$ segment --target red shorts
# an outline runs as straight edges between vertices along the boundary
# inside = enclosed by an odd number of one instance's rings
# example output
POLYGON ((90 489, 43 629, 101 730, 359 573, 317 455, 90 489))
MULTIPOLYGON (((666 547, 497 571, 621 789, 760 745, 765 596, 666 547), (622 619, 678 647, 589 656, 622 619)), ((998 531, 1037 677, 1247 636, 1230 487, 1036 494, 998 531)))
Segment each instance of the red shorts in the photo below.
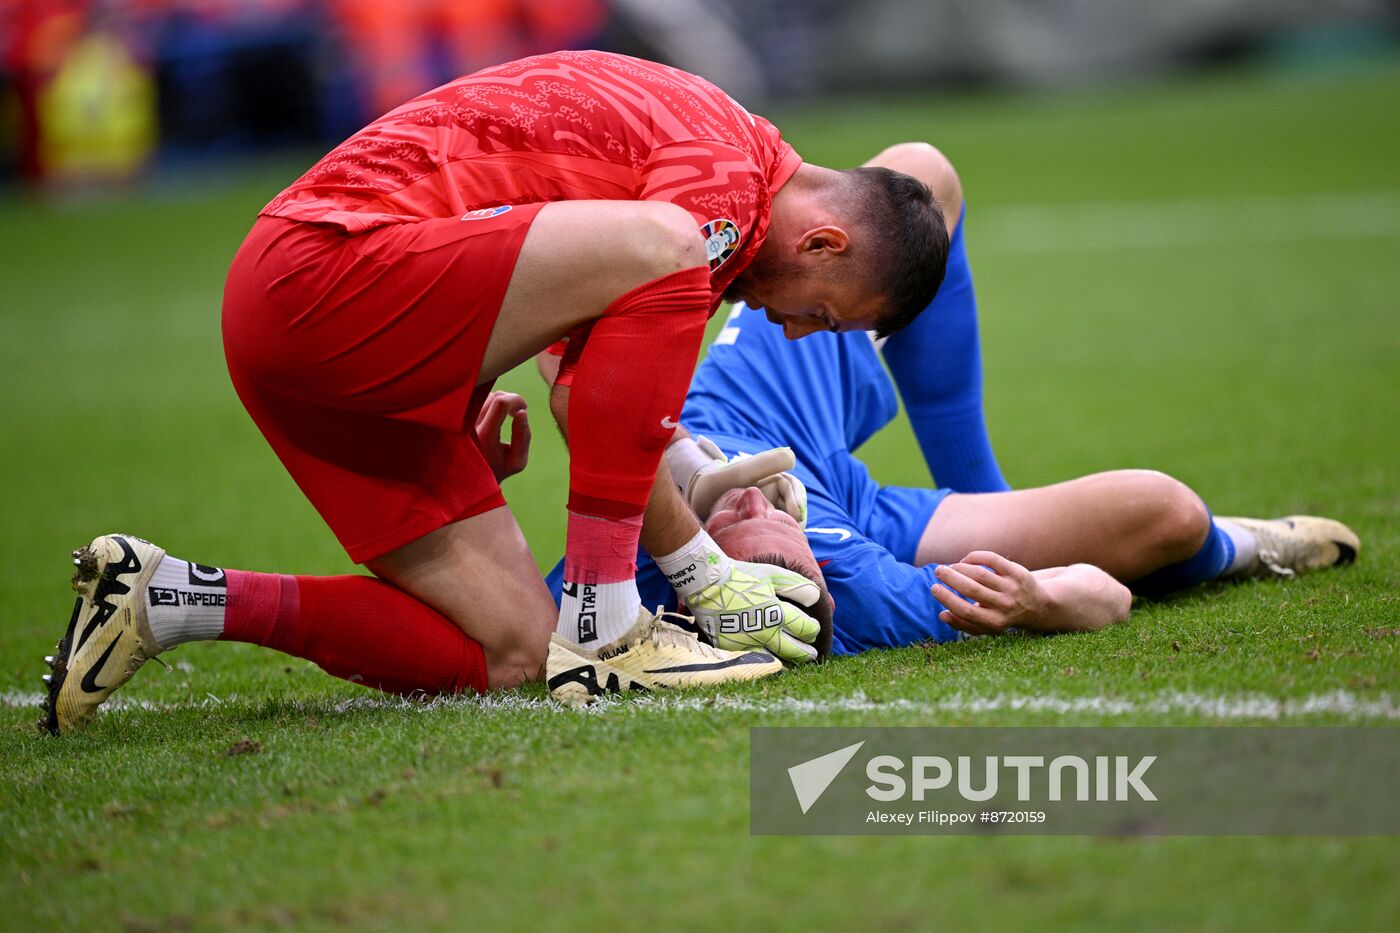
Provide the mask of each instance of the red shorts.
POLYGON ((505 504, 498 485, 480 450, 473 427, 490 385, 478 385, 479 367, 524 238, 542 204, 526 204, 490 217, 435 219, 350 234, 332 227, 268 217, 259 218, 233 261, 225 289, 223 331, 229 372, 243 404, 290 474, 356 563, 370 560, 452 522, 505 504))

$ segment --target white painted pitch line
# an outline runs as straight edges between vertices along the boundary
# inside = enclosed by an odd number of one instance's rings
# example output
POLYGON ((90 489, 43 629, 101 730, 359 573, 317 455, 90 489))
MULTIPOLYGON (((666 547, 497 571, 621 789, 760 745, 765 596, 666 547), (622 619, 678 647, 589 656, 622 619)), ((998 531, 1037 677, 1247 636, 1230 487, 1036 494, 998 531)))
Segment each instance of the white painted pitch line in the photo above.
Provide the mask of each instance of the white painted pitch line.
POLYGON ((1248 243, 1400 237, 1400 192, 1382 192, 1313 194, 1288 197, 1225 198, 1012 205, 972 210, 970 224, 976 255, 1024 255, 1087 251, 1116 251, 1204 245, 1226 242, 1248 243))
MULTIPOLYGON (((1365 700, 1345 690, 1283 699, 1261 694, 1209 694, 1173 692, 1146 699, 1120 699, 1102 696, 1059 697, 998 694, 979 696, 959 694, 928 702, 900 699, 877 701, 861 693, 821 699, 656 695, 604 700, 581 712, 590 715, 605 715, 613 709, 644 711, 713 711, 723 713, 761 713, 815 716, 852 712, 904 712, 922 715, 977 714, 1007 711, 1122 718, 1144 715, 1190 714, 1213 720, 1279 721, 1325 715, 1351 720, 1400 720, 1400 703, 1388 695, 1365 700)), ((363 696, 333 704, 337 711, 386 709, 422 712, 454 708, 463 712, 568 712, 548 699, 508 694, 465 696, 415 700, 386 696, 363 696)), ((240 701, 236 694, 221 699, 210 694, 203 699, 168 704, 116 696, 102 710, 138 709, 164 711, 207 708, 240 701)), ((37 707, 45 694, 11 689, 0 693, 0 706, 14 708, 37 707)))

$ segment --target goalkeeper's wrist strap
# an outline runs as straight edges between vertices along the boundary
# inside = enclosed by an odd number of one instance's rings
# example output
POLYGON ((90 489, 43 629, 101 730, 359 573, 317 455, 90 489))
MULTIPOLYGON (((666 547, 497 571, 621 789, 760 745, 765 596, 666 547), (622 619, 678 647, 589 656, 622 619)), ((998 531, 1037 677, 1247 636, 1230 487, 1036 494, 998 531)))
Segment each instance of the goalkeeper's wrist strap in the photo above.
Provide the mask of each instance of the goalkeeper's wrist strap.
POLYGON ((676 590, 682 601, 689 599, 715 583, 728 577, 734 566, 733 561, 718 547, 705 530, 701 529, 689 541, 672 553, 653 557, 656 563, 676 590))

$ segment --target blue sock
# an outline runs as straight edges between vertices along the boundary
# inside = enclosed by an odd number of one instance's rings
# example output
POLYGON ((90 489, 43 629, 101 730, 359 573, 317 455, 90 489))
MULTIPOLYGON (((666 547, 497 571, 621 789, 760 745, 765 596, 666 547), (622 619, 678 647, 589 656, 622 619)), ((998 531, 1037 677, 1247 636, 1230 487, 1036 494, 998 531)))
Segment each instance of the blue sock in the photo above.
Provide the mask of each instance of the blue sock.
POLYGON ((1195 555, 1183 561, 1161 568, 1133 583, 1131 587, 1136 593, 1147 596, 1160 596, 1194 586, 1202 582, 1218 578, 1229 568, 1236 556, 1234 541, 1212 519, 1208 537, 1195 555))

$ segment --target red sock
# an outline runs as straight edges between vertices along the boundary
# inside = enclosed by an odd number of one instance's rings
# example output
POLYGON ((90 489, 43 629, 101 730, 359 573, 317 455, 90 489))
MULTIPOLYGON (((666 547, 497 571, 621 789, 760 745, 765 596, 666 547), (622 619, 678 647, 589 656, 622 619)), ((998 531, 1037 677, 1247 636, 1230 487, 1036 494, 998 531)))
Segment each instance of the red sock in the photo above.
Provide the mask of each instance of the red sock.
POLYGON ((626 520, 641 514, 654 481, 664 447, 674 433, 703 338, 711 296, 708 267, 696 267, 662 277, 622 296, 591 326, 573 377, 569 402, 570 494, 567 508, 576 514, 626 520))
POLYGON ((593 584, 622 582, 635 579, 637 548, 642 522, 641 514, 629 519, 607 519, 582 515, 569 511, 566 532, 566 551, 563 577, 565 581, 593 584))
POLYGON ((396 694, 457 694, 469 688, 484 694, 487 678, 484 650, 444 616, 395 587, 369 576, 307 577, 228 570, 227 575, 228 597, 222 640, 249 642, 312 661, 334 676, 396 694))

